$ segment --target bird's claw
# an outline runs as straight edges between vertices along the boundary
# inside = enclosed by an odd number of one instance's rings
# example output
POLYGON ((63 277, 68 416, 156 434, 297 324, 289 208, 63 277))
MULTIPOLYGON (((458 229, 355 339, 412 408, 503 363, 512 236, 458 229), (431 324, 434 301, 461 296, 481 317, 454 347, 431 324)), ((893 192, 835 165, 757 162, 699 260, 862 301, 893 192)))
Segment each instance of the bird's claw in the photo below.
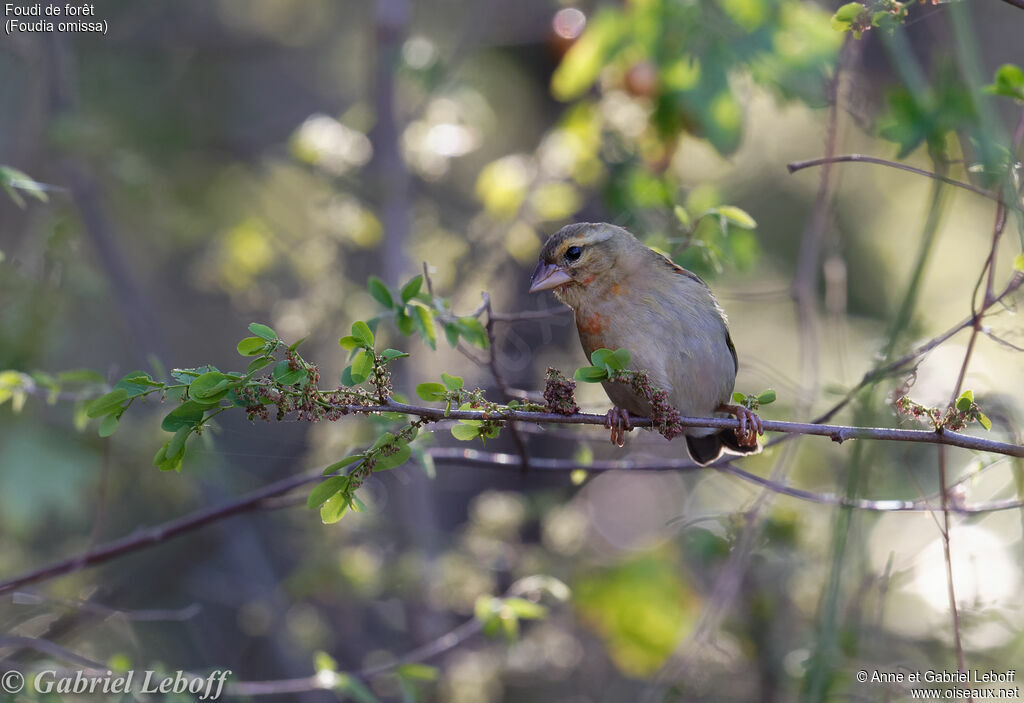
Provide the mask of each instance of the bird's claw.
POLYGON ((739 422, 739 426, 735 431, 736 436, 739 444, 744 447, 754 447, 757 443, 757 435, 763 435, 764 430, 762 421, 758 415, 744 406, 736 405, 723 405, 719 409, 735 416, 739 422))
POLYGON ((606 413, 605 427, 611 430, 611 434, 610 439, 613 444, 619 447, 623 447, 625 442, 625 433, 633 429, 631 423, 628 411, 622 408, 614 407, 606 413))

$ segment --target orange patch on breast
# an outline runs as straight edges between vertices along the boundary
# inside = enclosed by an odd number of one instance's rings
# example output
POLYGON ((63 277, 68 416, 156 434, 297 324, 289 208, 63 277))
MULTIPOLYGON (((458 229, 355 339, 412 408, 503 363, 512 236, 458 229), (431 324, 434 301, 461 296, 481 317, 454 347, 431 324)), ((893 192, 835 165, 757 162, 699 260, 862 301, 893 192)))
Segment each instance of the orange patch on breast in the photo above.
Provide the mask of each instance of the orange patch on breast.
POLYGON ((594 313, 580 320, 579 325, 581 331, 591 335, 598 335, 605 331, 608 327, 607 320, 598 313, 594 313))
POLYGON ((617 296, 621 294, 622 290, 620 284, 614 283, 611 289, 612 296, 617 296))

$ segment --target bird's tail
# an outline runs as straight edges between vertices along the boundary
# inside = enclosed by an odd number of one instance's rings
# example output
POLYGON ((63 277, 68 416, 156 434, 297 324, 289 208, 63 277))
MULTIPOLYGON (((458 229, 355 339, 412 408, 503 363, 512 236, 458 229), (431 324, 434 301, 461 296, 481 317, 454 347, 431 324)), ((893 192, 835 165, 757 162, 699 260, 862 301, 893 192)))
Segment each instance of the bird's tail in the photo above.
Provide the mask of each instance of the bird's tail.
POLYGON ((702 436, 685 436, 686 442, 689 453, 694 462, 702 466, 710 464, 716 460, 724 453, 739 455, 747 455, 759 453, 762 448, 759 441, 753 446, 741 446, 734 430, 730 429, 723 429, 713 434, 702 436))

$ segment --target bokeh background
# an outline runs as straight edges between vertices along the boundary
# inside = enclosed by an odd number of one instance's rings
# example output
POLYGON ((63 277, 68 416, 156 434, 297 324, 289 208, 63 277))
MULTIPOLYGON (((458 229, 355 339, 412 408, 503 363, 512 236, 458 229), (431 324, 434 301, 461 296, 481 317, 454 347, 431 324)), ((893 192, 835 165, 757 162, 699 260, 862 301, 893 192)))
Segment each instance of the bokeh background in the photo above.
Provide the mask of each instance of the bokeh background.
MULTIPOLYGON (((741 392, 778 391, 766 418, 805 420, 833 406, 870 370, 965 319, 992 238, 993 202, 879 165, 837 164, 823 199, 820 168, 787 174, 786 163, 833 153, 866 152, 991 187, 1010 146, 1020 105, 982 90, 1002 63, 1021 63, 1022 10, 995 0, 917 5, 892 33, 872 28, 859 39, 832 26, 833 5, 802 0, 633 0, 629 2, 236 0, 95 3, 108 35, 27 33, 0 37, 0 162, 43 183, 45 200, 15 177, 11 198, 0 193, 0 368, 31 376, 6 375, 0 393, 0 580, 338 459, 373 442, 381 423, 349 416, 339 423, 250 422, 230 414, 189 451, 182 473, 157 471, 150 460, 164 438, 158 401, 132 406, 113 437, 100 439, 81 407, 100 384, 139 367, 161 378, 173 367, 245 368, 234 347, 255 319, 302 346, 331 387, 347 362, 336 341, 354 321, 382 313, 365 286, 371 273, 395 288, 428 266, 435 291, 465 316, 487 291, 499 313, 555 309, 553 297, 526 294, 542 239, 570 221, 613 221, 707 278, 728 312, 739 355, 741 392), (729 224, 700 214, 725 204, 743 208, 757 228, 729 224), (41 371, 61 387, 51 400, 41 371)), ((431 473, 414 462, 374 477, 362 492, 370 510, 327 526, 301 504, 244 514, 102 565, 28 587, 0 602, 0 632, 47 641, 121 668, 232 669, 236 681, 309 677, 329 655, 348 673, 389 661, 471 619, 479 595, 498 595, 526 574, 550 574, 573 593, 513 639, 474 637, 429 662, 437 671, 411 693, 386 676, 368 682, 376 697, 451 701, 685 701, 900 700, 905 689, 855 682, 857 669, 956 669, 939 514, 845 509, 782 496, 719 472, 520 473, 436 463, 431 473)), ((961 607, 961 637, 969 666, 1006 671, 1021 661, 1021 510, 952 517, 953 572, 961 607)), ((937 491, 937 447, 804 439, 742 461, 743 469, 825 496, 916 500, 937 491)), ((988 320, 964 382, 995 426, 986 436, 1020 443, 1023 334, 1010 296, 988 320)), ((584 363, 570 315, 496 324, 496 363, 512 387, 538 390, 549 365, 570 372, 584 363)), ((641 431, 619 451, 595 428, 523 428, 532 456, 591 459, 680 457, 682 449, 641 431)), ((376 329, 384 345, 409 351, 394 380, 403 394, 447 370, 499 396, 492 376, 440 340, 436 350, 385 320, 376 329)), ((1013 498, 1021 486, 1019 461, 950 449, 947 470, 966 504, 1013 498)), ((922 358, 909 393, 922 404, 944 406, 954 389, 968 338, 963 331, 922 358)), ((849 424, 918 427, 892 410, 890 399, 910 370, 864 387, 835 419, 849 424)), ((997 253, 996 280, 1004 286, 1022 246, 1014 213, 997 253)), ((0 642, 4 668, 45 668, 46 656, 0 642)), ((580 405, 603 413, 608 403, 599 386, 580 385, 580 405)), ((343 695, 320 691, 281 695, 278 700, 323 701, 343 695)), ((459 445, 443 426, 417 443, 459 445)), ((516 452, 505 434, 481 449, 516 452)))

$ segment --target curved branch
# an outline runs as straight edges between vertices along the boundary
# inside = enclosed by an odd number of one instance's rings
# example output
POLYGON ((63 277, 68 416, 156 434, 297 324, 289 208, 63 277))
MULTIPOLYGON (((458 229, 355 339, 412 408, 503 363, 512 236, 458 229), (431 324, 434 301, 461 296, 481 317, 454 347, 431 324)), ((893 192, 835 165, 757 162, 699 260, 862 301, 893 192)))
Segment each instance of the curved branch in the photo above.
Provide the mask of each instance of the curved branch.
POLYGON ((791 174, 803 169, 833 163, 852 162, 877 164, 927 177, 974 193, 1001 203, 1000 195, 986 189, 932 172, 890 160, 859 154, 850 154, 827 158, 818 158, 788 163, 787 168, 791 174))

